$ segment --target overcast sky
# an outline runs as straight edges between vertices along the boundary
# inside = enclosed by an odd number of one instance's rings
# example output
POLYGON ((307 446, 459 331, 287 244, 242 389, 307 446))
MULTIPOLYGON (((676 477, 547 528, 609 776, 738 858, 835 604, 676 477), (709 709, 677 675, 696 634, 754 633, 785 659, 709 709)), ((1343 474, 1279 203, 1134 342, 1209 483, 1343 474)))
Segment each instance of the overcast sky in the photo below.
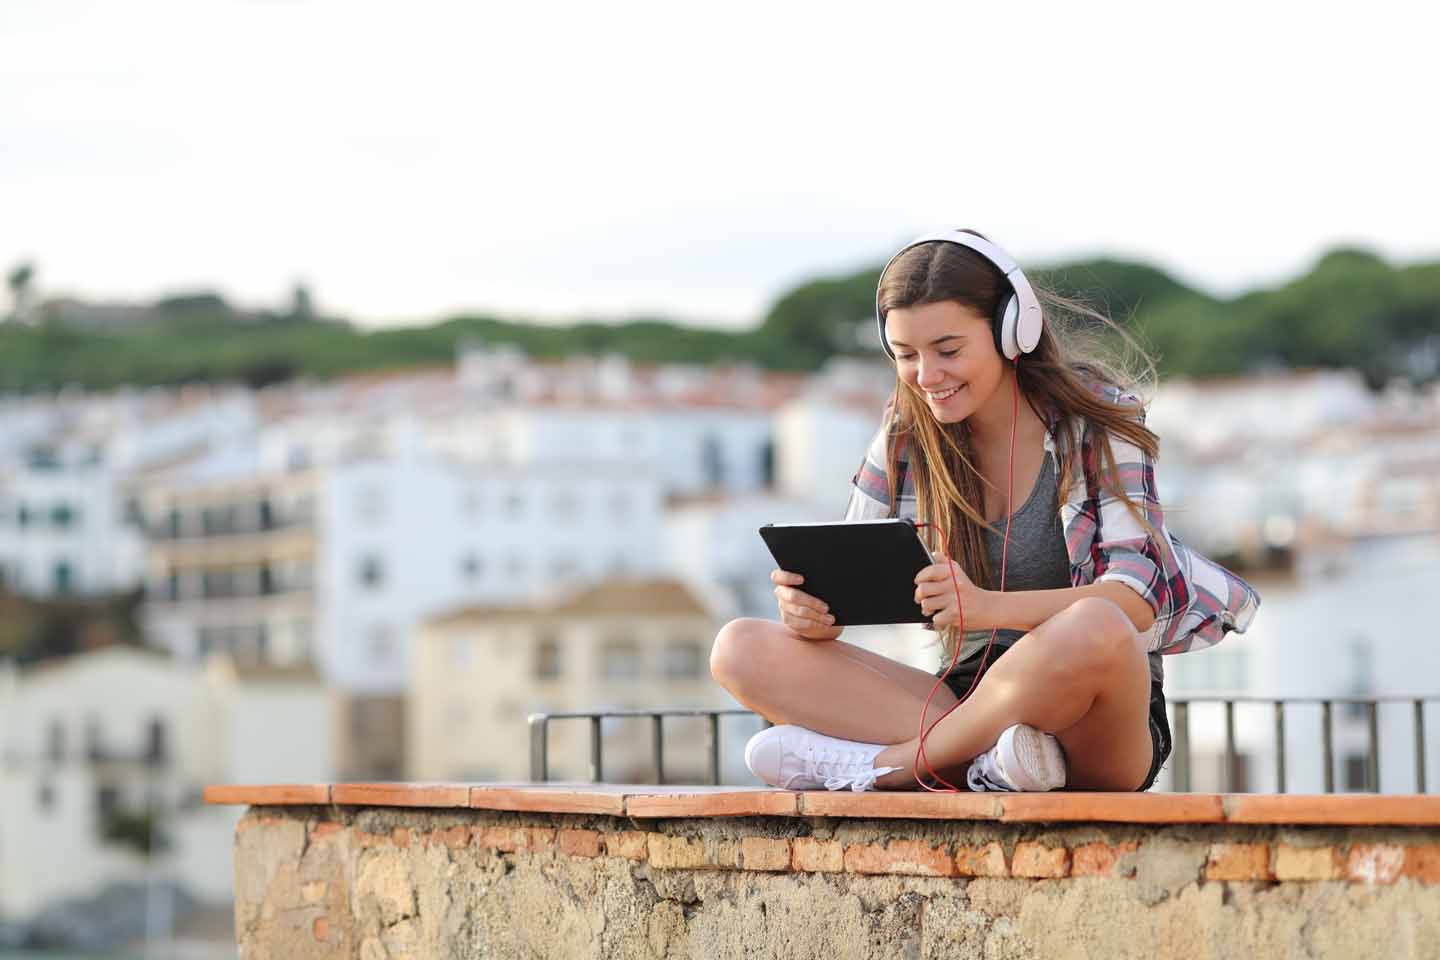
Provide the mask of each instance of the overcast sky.
POLYGON ((462 309, 549 316, 650 312, 731 325, 755 321, 776 295, 803 279, 879 261, 916 233, 939 226, 975 225, 1029 265, 1101 253, 1149 260, 1219 294, 1286 279, 1336 243, 1362 243, 1399 262, 1440 257, 1433 7, 1411 1, 1344 5, 1345 17, 1304 4, 823 3, 372 3, 355 0, 0 0, 0 270, 33 258, 43 293, 121 299, 216 287, 243 304, 279 304, 297 278, 310 283, 321 308, 369 323, 411 322, 462 309))

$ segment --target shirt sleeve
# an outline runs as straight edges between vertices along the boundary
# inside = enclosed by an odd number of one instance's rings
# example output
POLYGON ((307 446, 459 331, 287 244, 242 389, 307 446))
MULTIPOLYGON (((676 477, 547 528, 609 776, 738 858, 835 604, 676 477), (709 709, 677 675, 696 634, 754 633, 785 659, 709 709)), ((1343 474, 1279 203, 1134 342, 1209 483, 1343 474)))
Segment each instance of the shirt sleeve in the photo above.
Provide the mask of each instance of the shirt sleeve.
POLYGON ((880 519, 891 516, 892 506, 887 468, 888 411, 886 417, 868 446, 864 457, 857 472, 852 479, 852 489, 845 515, 845 521, 880 519))
POLYGON ((1156 620, 1144 635, 1149 651, 1155 651, 1168 644, 1189 603, 1188 586, 1175 550, 1165 526, 1164 513, 1158 499, 1153 458, 1136 445, 1112 433, 1107 435, 1114 458, 1112 476, 1138 510, 1139 516, 1113 491, 1104 489, 1098 480, 1102 469, 1094 437, 1083 444, 1084 472, 1098 523, 1091 554, 1095 582, 1119 582, 1132 589, 1149 605, 1156 620))

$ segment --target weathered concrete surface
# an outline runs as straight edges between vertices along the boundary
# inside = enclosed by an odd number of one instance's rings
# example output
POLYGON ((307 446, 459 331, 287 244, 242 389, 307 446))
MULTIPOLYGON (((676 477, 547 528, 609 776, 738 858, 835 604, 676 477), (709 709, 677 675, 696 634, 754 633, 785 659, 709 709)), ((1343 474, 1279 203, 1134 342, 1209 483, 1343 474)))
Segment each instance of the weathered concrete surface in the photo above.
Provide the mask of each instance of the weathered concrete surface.
POLYGON ((622 818, 380 809, 256 808, 241 822, 236 839, 236 933, 242 958, 622 958, 1106 958, 1364 957, 1427 958, 1440 956, 1440 834, 1430 829, 1178 827, 1064 828, 986 823, 765 818, 638 822, 622 818))

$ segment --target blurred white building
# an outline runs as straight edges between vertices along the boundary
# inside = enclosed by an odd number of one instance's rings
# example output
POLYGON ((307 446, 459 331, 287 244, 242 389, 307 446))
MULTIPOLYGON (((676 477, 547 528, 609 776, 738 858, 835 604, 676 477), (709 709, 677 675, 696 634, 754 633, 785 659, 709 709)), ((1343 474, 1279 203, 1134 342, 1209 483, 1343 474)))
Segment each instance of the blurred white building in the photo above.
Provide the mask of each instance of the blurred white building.
POLYGON ((240 782, 327 782, 332 779, 333 703, 313 672, 239 669, 221 659, 200 670, 153 651, 111 647, 25 669, 0 665, 0 921, 22 922, 53 901, 91 897, 116 884, 143 884, 153 875, 177 883, 200 902, 225 903, 231 895, 231 850, 239 809, 203 806, 200 793, 205 784, 240 782), (137 849, 105 837, 128 822, 132 831, 153 819, 169 845, 149 863, 137 849))
POLYGON ((13 399, 0 404, 0 516, 0 584, 14 592, 37 597, 92 595, 129 591, 144 581, 144 540, 136 491, 147 471, 254 428, 254 399, 245 391, 218 389, 177 391, 131 391, 105 395, 62 395, 48 404, 13 399))

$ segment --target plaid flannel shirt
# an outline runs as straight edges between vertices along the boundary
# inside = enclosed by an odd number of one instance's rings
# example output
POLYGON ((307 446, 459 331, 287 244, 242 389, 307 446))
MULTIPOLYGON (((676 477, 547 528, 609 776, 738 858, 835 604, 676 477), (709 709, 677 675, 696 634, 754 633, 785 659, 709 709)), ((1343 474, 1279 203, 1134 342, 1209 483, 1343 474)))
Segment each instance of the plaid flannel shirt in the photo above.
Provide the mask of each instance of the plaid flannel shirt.
MULTIPOLYGON (((1259 606, 1259 594, 1244 580, 1180 542, 1165 527, 1163 511, 1157 497, 1153 460, 1144 451, 1113 433, 1109 438, 1121 487, 1142 512, 1156 536, 1152 536, 1118 497, 1101 489, 1097 432, 1083 420, 1066 436, 1057 437, 1052 423, 1044 446, 1059 462, 1058 446, 1078 450, 1083 482, 1074 482, 1060 511, 1070 565, 1072 587, 1107 581, 1121 582, 1145 599, 1155 614, 1154 624, 1142 635, 1150 652, 1173 654, 1202 649, 1219 642, 1228 631, 1245 632, 1259 606)), ((869 448, 854 482, 846 520, 876 519, 892 515, 886 470, 889 413, 869 448)), ((900 462, 902 478, 896 517, 915 519, 916 497, 902 448, 900 462)), ((1110 385, 1095 384, 1096 392, 1116 403, 1134 404, 1141 410, 1137 420, 1145 420, 1137 397, 1110 385)))

